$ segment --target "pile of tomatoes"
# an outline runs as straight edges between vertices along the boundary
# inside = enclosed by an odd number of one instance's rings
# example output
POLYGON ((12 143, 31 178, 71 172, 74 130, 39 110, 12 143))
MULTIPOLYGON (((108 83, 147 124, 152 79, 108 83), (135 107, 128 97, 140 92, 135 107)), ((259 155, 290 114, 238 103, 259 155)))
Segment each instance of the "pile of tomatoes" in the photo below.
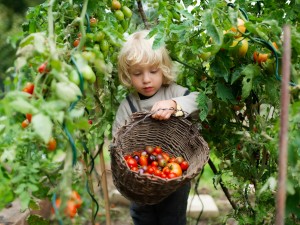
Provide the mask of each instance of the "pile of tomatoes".
POLYGON ((130 170, 138 173, 142 175, 151 175, 162 178, 167 179, 177 178, 182 176, 183 172, 187 170, 190 164, 181 156, 171 156, 166 152, 159 146, 154 147, 152 146, 145 146, 144 150, 135 151, 130 154, 125 154, 124 158, 130 170))

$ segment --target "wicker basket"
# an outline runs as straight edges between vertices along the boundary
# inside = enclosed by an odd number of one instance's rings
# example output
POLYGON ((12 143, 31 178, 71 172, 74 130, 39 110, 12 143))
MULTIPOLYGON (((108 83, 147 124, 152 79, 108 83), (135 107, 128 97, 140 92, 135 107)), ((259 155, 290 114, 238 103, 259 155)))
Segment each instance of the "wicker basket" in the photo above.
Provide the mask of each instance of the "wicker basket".
POLYGON ((209 158, 209 147, 198 131, 197 127, 188 120, 182 117, 171 117, 169 120, 161 121, 150 118, 150 113, 139 112, 133 114, 129 123, 118 130, 116 137, 110 147, 111 165, 113 180, 116 187, 123 196, 129 200, 144 205, 148 205, 157 204, 180 187, 195 177, 207 162, 209 158), (178 156, 183 156, 189 163, 189 168, 181 177, 173 179, 164 179, 150 175, 142 175, 136 172, 131 171, 127 165, 123 157, 124 155, 144 148, 146 145, 155 146, 161 146, 163 150, 171 155, 178 156))

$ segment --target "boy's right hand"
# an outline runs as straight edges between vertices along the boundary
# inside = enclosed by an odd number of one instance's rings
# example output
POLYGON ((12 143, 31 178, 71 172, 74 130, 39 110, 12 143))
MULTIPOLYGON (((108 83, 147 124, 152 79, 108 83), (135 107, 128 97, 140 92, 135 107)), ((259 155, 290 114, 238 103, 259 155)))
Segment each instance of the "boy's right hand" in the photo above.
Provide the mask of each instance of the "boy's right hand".
POLYGON ((170 118, 172 114, 174 114, 177 106, 176 102, 172 100, 161 100, 163 101, 159 101, 154 104, 151 110, 152 112, 156 112, 152 115, 152 118, 159 120, 166 120, 170 118))

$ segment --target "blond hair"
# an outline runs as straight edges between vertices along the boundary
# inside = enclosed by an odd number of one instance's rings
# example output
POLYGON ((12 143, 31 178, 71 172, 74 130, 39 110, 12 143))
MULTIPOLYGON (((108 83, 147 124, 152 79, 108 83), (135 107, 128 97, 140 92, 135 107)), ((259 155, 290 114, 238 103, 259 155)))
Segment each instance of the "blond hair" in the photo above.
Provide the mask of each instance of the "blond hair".
POLYGON ((152 48, 154 37, 146 38, 150 31, 146 30, 142 30, 134 33, 130 35, 124 44, 119 54, 118 59, 118 72, 119 78, 122 84, 127 87, 131 87, 131 80, 129 72, 129 68, 134 65, 139 64, 148 64, 156 66, 161 69, 164 77, 163 80, 163 85, 170 84, 175 78, 175 73, 173 70, 173 64, 168 52, 166 48, 163 46, 158 49, 154 49, 152 48))

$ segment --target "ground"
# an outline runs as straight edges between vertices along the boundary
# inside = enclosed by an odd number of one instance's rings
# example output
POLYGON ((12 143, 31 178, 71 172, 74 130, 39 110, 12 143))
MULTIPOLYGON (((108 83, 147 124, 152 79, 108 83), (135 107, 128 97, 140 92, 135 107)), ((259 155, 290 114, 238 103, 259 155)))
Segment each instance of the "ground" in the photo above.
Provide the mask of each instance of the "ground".
MULTIPOLYGON (((232 209, 226 197, 221 189, 217 190, 214 187, 212 183, 212 179, 206 177, 200 182, 198 190, 199 194, 203 195, 207 194, 212 196, 219 210, 219 216, 212 218, 208 218, 201 216, 198 224, 196 224, 197 220, 189 217, 187 225, 214 225, 224 224, 224 219, 227 214, 232 209)), ((124 201, 116 201, 111 198, 110 207, 110 215, 111 223, 107 224, 104 203, 100 207, 98 214, 98 218, 100 218, 100 221, 97 221, 96 225, 133 225, 131 218, 129 214, 129 209, 128 202, 124 201)), ((10 208, 5 209, 4 211, 0 212, 0 225, 14 224, 19 225, 26 225, 24 218, 26 218, 29 212, 27 212, 27 215, 19 212, 20 203, 14 201, 10 208), (9 217, 10 221, 5 220, 9 217), (11 218, 8 214, 12 214, 11 218)), ((108 192, 111 194, 115 187, 112 181, 111 171, 109 163, 106 163, 106 168, 107 182, 108 192)), ((51 216, 51 203, 42 200, 41 205, 42 210, 38 213, 42 214, 46 218, 51 216)), ((103 196, 103 188, 97 183, 95 183, 95 193, 102 194, 103 196)), ((234 220, 227 221, 227 225, 235 225, 234 220)), ((97 171, 100 171, 100 168, 96 167, 97 171)), ((98 173, 103 175, 103 172, 98 173)), ((192 185, 192 189, 195 187, 192 185)), ((102 181, 105 179, 101 179, 102 181)))

